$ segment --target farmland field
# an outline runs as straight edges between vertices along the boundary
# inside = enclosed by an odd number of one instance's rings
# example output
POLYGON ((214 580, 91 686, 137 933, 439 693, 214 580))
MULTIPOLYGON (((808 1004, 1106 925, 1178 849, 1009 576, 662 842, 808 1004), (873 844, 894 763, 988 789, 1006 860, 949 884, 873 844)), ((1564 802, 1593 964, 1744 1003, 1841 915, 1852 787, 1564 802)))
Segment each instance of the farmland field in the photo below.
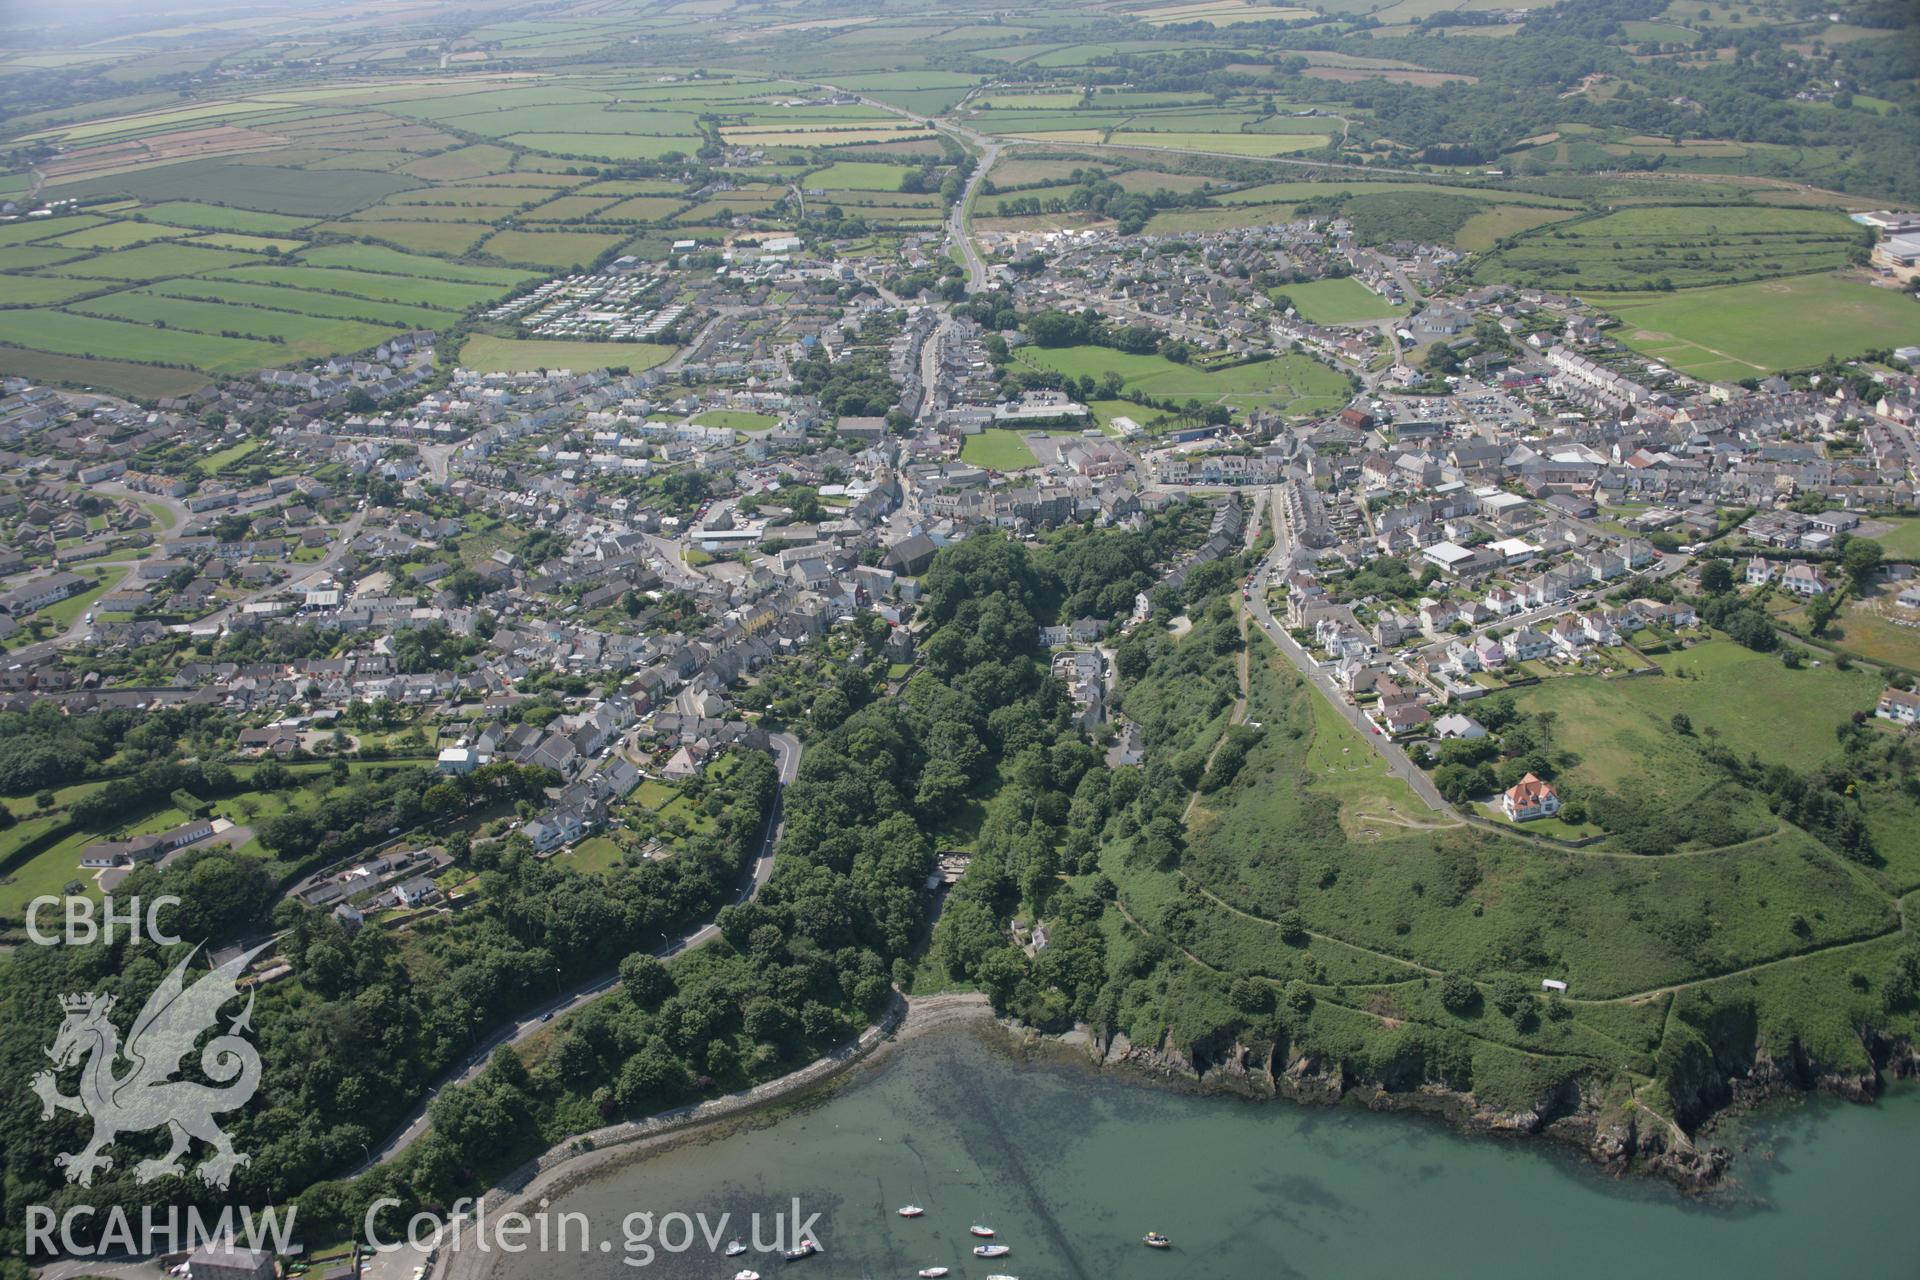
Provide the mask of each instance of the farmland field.
POLYGON ((1474 276, 1485 281, 1501 280, 1561 288, 1620 290, 1711 285, 1750 279, 1801 274, 1844 266, 1849 248, 1859 242, 1859 230, 1836 212, 1775 208, 1711 206, 1666 206, 1622 209, 1599 217, 1545 226, 1521 236, 1510 246, 1482 259, 1474 276))
POLYGON ((185 395, 207 384, 208 377, 191 369, 168 368, 100 358, 77 357, 13 346, 0 346, 0 372, 41 382, 109 388, 126 395, 147 398, 185 395))
POLYGON ((1683 372, 1707 379, 1736 379, 1814 364, 1828 356, 1850 357, 1867 350, 1920 343, 1920 306, 1909 295, 1835 275, 1821 274, 1706 288, 1671 294, 1597 295, 1589 300, 1621 319, 1620 341, 1683 372))
POLYGON ((0 312, 0 343, 37 348, 80 357, 106 352, 132 361, 184 365, 216 373, 243 373, 284 362, 289 356, 285 349, 263 342, 154 327, 63 312, 12 310, 0 312))
POLYGON ((216 278, 263 284, 281 284, 372 299, 424 305, 458 311, 495 298, 505 290, 489 287, 359 271, 303 266, 250 266, 219 273, 216 278))
POLYGON ((900 190, 902 179, 915 171, 912 167, 871 162, 844 161, 807 176, 804 183, 808 187, 831 191, 874 191, 895 192, 900 190))
POLYGON ((215 335, 237 334, 243 337, 284 342, 287 358, 299 356, 323 356, 339 350, 358 350, 377 346, 391 330, 353 320, 308 316, 253 307, 187 300, 135 290, 87 300, 70 309, 81 313, 151 325, 163 321, 170 330, 183 330, 215 335))
POLYGON ((458 312, 428 307, 360 299, 269 284, 198 278, 182 278, 147 287, 143 292, 237 304, 241 306, 308 315, 360 320, 393 327, 432 328, 455 319, 458 312))
POLYGON ((483 243, 483 251, 504 260, 557 269, 564 269, 591 264, 600 254, 617 247, 624 241, 621 234, 577 231, 539 232, 513 229, 497 232, 483 243))
POLYGON ((188 201, 168 201, 143 209, 143 216, 156 220, 204 229, 272 235, 296 232, 309 223, 309 219, 188 201))

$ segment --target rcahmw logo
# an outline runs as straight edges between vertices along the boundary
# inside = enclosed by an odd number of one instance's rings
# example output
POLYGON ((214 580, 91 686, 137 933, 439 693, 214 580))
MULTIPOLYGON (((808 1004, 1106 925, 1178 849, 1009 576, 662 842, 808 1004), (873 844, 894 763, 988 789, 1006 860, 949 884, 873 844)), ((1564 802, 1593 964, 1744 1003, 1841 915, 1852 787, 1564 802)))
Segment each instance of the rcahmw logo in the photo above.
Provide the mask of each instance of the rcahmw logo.
POLYGON ((177 1079, 201 1035, 217 1026, 221 1009, 239 996, 238 977, 269 943, 232 958, 189 987, 184 974, 198 947, 180 961, 146 1001, 122 1046, 119 1031, 109 1018, 114 999, 93 992, 62 996, 65 1019, 47 1054, 54 1066, 35 1075, 31 1085, 42 1101, 42 1121, 62 1110, 92 1118, 94 1132, 83 1150, 54 1157, 70 1182, 89 1187, 96 1172, 110 1171, 114 1160, 102 1152, 119 1134, 167 1128, 172 1146, 163 1156, 140 1161, 133 1170, 139 1183, 186 1172, 182 1159, 196 1138, 214 1151, 194 1172, 211 1187, 226 1188, 234 1170, 250 1159, 237 1151, 212 1117, 245 1106, 255 1094, 261 1079, 261 1057, 243 1035, 249 1031, 254 999, 199 1051, 199 1067, 208 1083, 177 1079), (56 1073, 79 1066, 77 1095, 62 1095, 56 1073), (123 1073, 114 1074, 120 1060, 130 1064, 123 1073))
POLYGON ((93 1206, 74 1206, 57 1215, 49 1206, 31 1205, 26 1212, 26 1254, 27 1258, 78 1257, 150 1256, 194 1251, 207 1244, 238 1243, 249 1249, 284 1255, 301 1253, 301 1246, 293 1240, 298 1207, 289 1207, 283 1215, 276 1210, 226 1207, 210 1219, 195 1206, 144 1206, 136 1217, 119 1204, 98 1213, 93 1206))

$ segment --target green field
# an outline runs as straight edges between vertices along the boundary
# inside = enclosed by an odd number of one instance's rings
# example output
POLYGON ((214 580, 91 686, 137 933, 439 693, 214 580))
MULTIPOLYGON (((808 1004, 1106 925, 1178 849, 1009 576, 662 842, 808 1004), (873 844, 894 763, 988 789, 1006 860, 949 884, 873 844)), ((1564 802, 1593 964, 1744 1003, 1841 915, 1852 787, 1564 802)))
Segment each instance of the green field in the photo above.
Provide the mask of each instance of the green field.
POLYGON ((779 420, 771 415, 756 412, 732 410, 708 410, 697 415, 693 420, 698 425, 729 428, 739 431, 752 433, 770 430, 779 420))
POLYGON ((666 345, 646 343, 577 342, 561 340, 516 340, 477 334, 460 349, 459 364, 481 372, 521 372, 544 368, 583 371, 606 367, 624 367, 637 373, 665 362, 677 349, 666 345))
POLYGON ((1316 324, 1329 325, 1349 324, 1390 318, 1406 314, 1407 306, 1393 306, 1378 294, 1351 278, 1335 278, 1285 286, 1280 290, 1304 318, 1316 324))
POLYGON ((187 300, 140 291, 130 291, 93 299, 74 305, 75 312, 150 325, 161 321, 170 329, 211 335, 234 334, 263 341, 277 339, 284 344, 285 360, 297 356, 323 356, 342 351, 356 351, 375 347, 393 331, 378 325, 244 306, 187 300))
MULTIPOLYGON (((1769 1017, 1818 1040, 1823 1052, 1844 1051, 1845 1027, 1829 1025, 1818 996, 1778 982, 1796 971, 1778 962, 1830 946, 1898 936, 1898 917, 1887 892, 1797 830, 1785 829, 1729 851, 1662 858, 1545 855, 1538 847, 1437 816, 1411 800, 1360 738, 1262 644, 1255 649, 1248 718, 1265 727, 1230 790, 1197 799, 1189 815, 1190 848, 1172 869, 1141 858, 1124 842, 1105 851, 1100 867, 1117 885, 1127 927, 1177 946, 1175 962, 1279 984, 1303 982, 1316 998, 1309 1019, 1293 1024, 1291 1052, 1315 1043, 1374 1046, 1342 1052, 1390 1053, 1408 1035, 1453 1043, 1480 1099, 1532 1096, 1545 1078, 1577 1074, 1594 1086, 1624 1071, 1641 1080, 1662 1070, 1657 1051, 1670 1033, 1664 985, 1738 973, 1714 991, 1768 1002, 1769 1017), (1544 974, 1569 982, 1570 996, 1552 1016, 1509 1019, 1484 998, 1509 974, 1533 990, 1544 974), (1479 989, 1468 1004, 1442 1005, 1434 978, 1463 974, 1479 989)), ((1121 689, 1129 711, 1175 735, 1168 749, 1202 749, 1220 725, 1186 694, 1217 677, 1189 657, 1156 659, 1145 678, 1121 689), (1174 727, 1203 720, 1197 738, 1174 727)), ((1167 1021, 1202 1015, 1176 987, 1142 985, 1123 1004, 1119 1023, 1132 1034, 1150 1011, 1167 1021)), ((1562 715, 1555 735, 1576 728, 1562 715)), ((1573 678, 1552 686, 1600 685, 1573 678)))
POLYGON ((0 312, 0 342, 78 356, 106 353, 132 361, 182 365, 215 373, 246 373, 283 363, 291 356, 285 348, 262 342, 153 327, 63 312, 13 310, 0 312))
POLYGON ((443 281, 414 276, 396 276, 364 271, 300 266, 257 266, 237 268, 219 273, 215 278, 257 284, 282 285, 381 301, 407 303, 455 311, 460 311, 498 298, 505 290, 500 288, 443 281))
POLYGON ((106 389, 132 397, 147 399, 186 395, 207 384, 208 376, 190 369, 167 368, 114 360, 71 356, 13 346, 0 346, 0 372, 39 382, 106 389))
POLYGON ((302 254, 299 261, 312 266, 333 267, 394 275, 407 275, 478 285, 510 286, 531 278, 533 273, 518 269, 451 263, 423 255, 405 253, 378 246, 353 244, 317 246, 302 254))
POLYGON ((1240 408, 1269 407, 1295 412, 1308 412, 1343 405, 1350 385, 1344 376, 1304 356, 1288 355, 1210 373, 1191 364, 1181 365, 1157 355, 1133 355, 1108 348, 1088 345, 1062 348, 1021 347, 1017 357, 1022 364, 1076 378, 1086 375, 1101 381, 1110 371, 1122 377, 1126 394, 1227 403, 1240 408))
POLYGON ((142 210, 142 215, 150 219, 204 229, 272 235, 295 233, 308 224, 311 219, 227 207, 190 201, 168 201, 142 210))
POLYGON ((914 171, 911 167, 873 162, 844 161, 807 175, 803 182, 806 187, 832 191, 899 191, 903 177, 914 171))
POLYGON ((357 320, 400 328, 433 328, 450 322, 459 314, 454 310, 370 300, 274 285, 199 278, 183 278, 148 287, 141 292, 177 297, 234 303, 244 307, 357 320))
POLYGON ((1554 223, 1520 235, 1510 247, 1488 254, 1475 268, 1474 278, 1571 289, 1632 290, 1691 287, 1811 273, 1845 266, 1849 249, 1860 243, 1861 230, 1837 212, 1776 208, 1699 205, 1625 208, 1593 218, 1554 223))
POLYGON ((50 274, 69 277, 134 281, 143 281, 193 274, 235 266, 255 260, 256 255, 165 243, 159 243, 104 252, 50 269, 50 274))
POLYGON ((1023 438, 1023 433, 1003 428, 987 428, 977 434, 967 437, 962 448, 961 457, 966 462, 995 471, 1015 471, 1036 466, 1038 460, 1023 438))
POLYGON ((570 231, 539 232, 520 230, 503 230, 485 240, 482 251, 505 261, 520 262, 556 269, 583 267, 594 262, 601 254, 622 244, 624 236, 620 234, 570 231))
POLYGON ((1710 727, 1734 749, 1803 770, 1813 769, 1835 754, 1834 726, 1857 710, 1871 711, 1883 683, 1877 676, 1860 670, 1845 672, 1829 664, 1790 670, 1775 655, 1758 653, 1721 638, 1663 655, 1660 660, 1667 675, 1612 681, 1587 676, 1550 680, 1520 694, 1522 704, 1554 704, 1577 698, 1581 709, 1562 715, 1562 724, 1582 723, 1577 732, 1590 742, 1582 753, 1583 765, 1611 776, 1645 770, 1647 762, 1618 734, 1596 723, 1596 717, 1636 717, 1642 726, 1672 736, 1668 722, 1676 711, 1688 714, 1698 735, 1710 727))
POLYGON ((1920 343, 1920 308, 1911 295, 1835 275, 1821 274, 1685 291, 1671 294, 1595 295, 1588 300, 1620 318, 1619 340, 1681 371, 1709 380, 1732 380, 1823 363, 1829 356, 1848 358, 1864 351, 1920 343))

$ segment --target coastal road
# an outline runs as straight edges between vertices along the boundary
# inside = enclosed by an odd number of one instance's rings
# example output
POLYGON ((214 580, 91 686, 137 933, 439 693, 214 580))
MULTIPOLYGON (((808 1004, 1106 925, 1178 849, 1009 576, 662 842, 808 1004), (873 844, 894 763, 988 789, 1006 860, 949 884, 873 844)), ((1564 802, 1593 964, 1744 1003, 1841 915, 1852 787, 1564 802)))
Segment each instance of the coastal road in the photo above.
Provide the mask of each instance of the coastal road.
POLYGON ((1454 812, 1428 777, 1399 746, 1378 731, 1345 696, 1333 679, 1273 616, 1263 588, 1274 568, 1288 560, 1291 534, 1281 506, 1279 487, 1269 489, 1275 545, 1255 575, 1258 587, 1247 602, 1249 615, 1264 633, 1324 698, 1345 718, 1388 764, 1390 772, 1406 781, 1417 796, 1433 811, 1450 814, 1454 812))
MULTIPOLYGON (((391 1161, 430 1128, 427 1106, 446 1086, 468 1082, 480 1075, 499 1047, 529 1040, 560 1015, 575 1010, 617 986, 618 972, 594 976, 531 1012, 527 1017, 490 1035, 461 1062, 438 1079, 402 1125, 378 1150, 346 1176, 357 1176, 376 1164, 391 1161)), ((772 876, 774 852, 784 825, 778 796, 763 831, 760 847, 733 902, 743 902, 758 896, 772 876)), ((770 735, 782 791, 796 778, 803 747, 791 732, 770 735)), ((652 950, 651 954, 663 959, 710 944, 721 935, 716 924, 709 922, 652 950)))

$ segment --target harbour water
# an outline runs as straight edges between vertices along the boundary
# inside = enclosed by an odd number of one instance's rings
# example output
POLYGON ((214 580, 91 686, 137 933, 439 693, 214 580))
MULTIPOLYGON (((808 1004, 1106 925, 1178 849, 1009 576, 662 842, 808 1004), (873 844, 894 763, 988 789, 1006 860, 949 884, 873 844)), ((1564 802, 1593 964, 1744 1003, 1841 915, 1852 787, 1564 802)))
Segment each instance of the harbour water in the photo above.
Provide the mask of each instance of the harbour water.
POLYGON ((823 1100, 762 1126, 742 1128, 608 1170, 557 1197, 547 1212, 584 1212, 596 1233, 618 1233, 633 1212, 731 1214, 726 1235, 748 1236, 751 1214, 816 1213, 823 1255, 787 1267, 776 1254, 656 1253, 643 1269, 627 1251, 494 1258, 494 1280, 731 1277, 743 1266, 806 1280, 907 1276, 939 1264, 974 1280, 999 1272, 1033 1280, 1186 1280, 1199 1276, 1340 1278, 1473 1276, 1477 1280, 1708 1276, 1913 1275, 1920 1258, 1920 1217, 1913 1209, 1920 1154, 1920 1088, 1897 1088, 1874 1109, 1818 1100, 1749 1117, 1721 1138, 1744 1147, 1735 1167, 1742 1186, 1730 1204, 1692 1204, 1658 1181, 1614 1181, 1548 1143, 1463 1137, 1422 1118, 1178 1094, 1075 1064, 1037 1064, 1011 1057, 992 1030, 953 1027, 908 1042, 823 1100), (989 1263, 971 1255, 970 1223, 989 1224, 1014 1252, 989 1263), (1148 1229, 1168 1233, 1176 1248, 1163 1254, 1139 1243, 1148 1229), (927 1207, 926 1217, 904 1221, 894 1211, 908 1202, 927 1207))

